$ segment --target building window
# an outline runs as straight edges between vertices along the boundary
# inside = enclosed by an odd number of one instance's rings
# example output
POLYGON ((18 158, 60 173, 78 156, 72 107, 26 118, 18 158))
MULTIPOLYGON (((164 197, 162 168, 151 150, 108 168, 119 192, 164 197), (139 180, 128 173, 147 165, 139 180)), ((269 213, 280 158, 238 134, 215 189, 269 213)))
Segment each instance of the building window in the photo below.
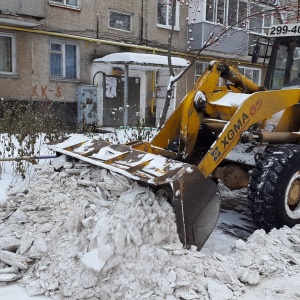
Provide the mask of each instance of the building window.
POLYGON ((50 47, 50 78, 76 79, 80 78, 79 77, 79 53, 78 46, 73 44, 68 44, 57 42, 51 42, 50 47))
MULTIPOLYGON (((157 11, 157 25, 160 27, 171 28, 172 22, 172 7, 173 3, 168 0, 158 0, 157 11)), ((177 0, 176 3, 175 16, 175 20, 174 29, 179 30, 179 12, 180 4, 177 0)))
POLYGON ((118 12, 114 11, 109 11, 109 28, 111 28, 126 31, 131 32, 131 15, 118 12))
POLYGON ((239 0, 240 1, 234 0, 228 0, 228 10, 227 25, 229 26, 241 28, 246 28, 247 23, 248 9, 248 2, 244 0, 245 1, 239 0))
POLYGON ((197 81, 199 77, 201 77, 206 70, 207 70, 209 63, 207 62, 202 62, 196 61, 195 68, 195 82, 197 81))
POLYGON ((274 6, 270 6, 265 4, 257 3, 253 3, 252 1, 244 0, 206 0, 206 20, 214 23, 218 23, 226 26, 230 26, 238 28, 246 29, 252 32, 259 33, 267 33, 268 28, 274 24, 277 24, 278 22, 277 18, 273 15, 274 6), (268 10, 273 11, 268 14, 268 10))
MULTIPOLYGON (((255 83, 258 85, 261 85, 261 69, 257 68, 254 68, 239 66, 238 69, 241 73, 250 79, 255 83)), ((195 65, 195 82, 201 77, 208 68, 209 64, 209 62, 205 62, 197 61, 195 65)), ((218 85, 220 86, 223 85, 227 83, 224 79, 220 78, 219 79, 218 85)))
POLYGON ((80 5, 79 1, 81 0, 49 0, 49 4, 56 4, 69 7, 74 8, 79 8, 79 3, 80 5))
MULTIPOLYGON (((201 77, 208 68, 208 67, 210 63, 208 62, 206 62, 196 61, 195 68, 195 79, 194 77, 195 82, 201 77)), ((217 85, 220 86, 223 84, 224 84, 224 80, 220 77, 217 85)))
POLYGON ((14 36, 0 33, 0 74, 14 74, 15 72, 16 57, 15 48, 15 40, 14 36))
POLYGON ((226 19, 226 11, 225 7, 226 3, 226 0, 207 0, 206 5, 206 20, 209 21, 217 23, 224 24, 224 23, 226 19))
POLYGON ((252 3, 250 7, 250 15, 258 14, 258 16, 256 17, 252 17, 249 21, 249 30, 253 32, 262 33, 267 34, 270 26, 277 24, 279 24, 279 21, 275 15, 273 14, 264 13, 271 8, 264 5, 263 5, 252 3))
POLYGON ((238 68, 241 73, 250 79, 255 83, 260 86, 261 84, 261 70, 262 69, 239 66, 238 68))

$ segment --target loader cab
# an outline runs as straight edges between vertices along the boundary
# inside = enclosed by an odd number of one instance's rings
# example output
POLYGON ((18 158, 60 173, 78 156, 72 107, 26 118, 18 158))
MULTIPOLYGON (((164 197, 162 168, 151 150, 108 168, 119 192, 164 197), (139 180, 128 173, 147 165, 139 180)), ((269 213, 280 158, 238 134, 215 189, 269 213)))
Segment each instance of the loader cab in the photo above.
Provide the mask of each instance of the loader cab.
POLYGON ((273 90, 295 88, 300 88, 300 23, 295 24, 284 24, 276 25, 271 27, 267 38, 259 38, 254 48, 252 59, 252 62, 257 62, 259 58, 263 58, 263 63, 267 68, 264 85, 268 89, 273 90))

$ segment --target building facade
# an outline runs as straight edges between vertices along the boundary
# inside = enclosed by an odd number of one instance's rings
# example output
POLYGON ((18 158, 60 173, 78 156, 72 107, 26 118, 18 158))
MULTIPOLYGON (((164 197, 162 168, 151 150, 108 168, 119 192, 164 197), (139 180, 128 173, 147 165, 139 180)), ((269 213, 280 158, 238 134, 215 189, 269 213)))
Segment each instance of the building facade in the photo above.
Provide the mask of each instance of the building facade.
MULTIPOLYGON (((102 84, 93 82, 92 63, 94 59, 100 58, 112 53, 127 52, 137 52, 166 55, 170 25, 170 10, 169 6, 162 5, 164 1, 153 1, 141 0, 137 1, 59 0, 0 0, 0 98, 4 100, 45 101, 50 101, 72 105, 77 103, 78 97, 78 88, 82 85, 102 84)), ((146 90, 134 94, 140 94, 146 99, 140 99, 144 107, 139 106, 139 117, 146 119, 149 125, 155 125, 158 113, 156 107, 162 107, 164 100, 161 95, 157 95, 157 82, 159 78, 152 78, 157 72, 153 70, 145 70, 147 77, 147 83, 146 90)), ((172 46, 174 51, 186 53, 186 18, 188 8, 180 9, 178 3, 176 13, 176 21, 172 46)), ((119 79, 124 75, 124 66, 112 66, 109 70, 105 69, 106 75, 115 76, 119 79)), ((186 92, 185 83, 191 81, 186 79, 184 84, 178 85, 176 94, 178 99, 182 98, 186 92)), ((112 125, 103 123, 103 116, 97 116, 97 122, 101 125, 112 125)), ((117 90, 122 94, 122 79, 117 90)), ((102 114, 115 112, 103 110, 102 114)))
POLYGON ((250 78, 259 85, 263 84, 266 68, 263 62, 259 64, 252 64, 249 58, 252 54, 254 45, 259 37, 266 37, 270 26, 282 23, 294 23, 299 22, 299 1, 293 0, 268 0, 264 1, 240 0, 208 0, 202 1, 196 0, 192 0, 190 6, 189 12, 188 37, 187 43, 190 51, 197 52, 211 39, 219 38, 219 40, 208 47, 201 52, 201 57, 197 63, 195 72, 196 76, 200 76, 204 71, 212 58, 232 60, 243 74, 250 78))
MULTIPOLYGON (((169 0, 48 0, 0 0, 0 100, 5 101, 46 101, 55 103, 62 116, 72 123, 76 123, 82 116, 77 114, 78 103, 83 106, 83 111, 90 115, 90 120, 101 126, 124 125, 122 111, 124 107, 125 64, 117 63, 112 61, 108 64, 94 64, 95 60, 103 58, 112 53, 142 53, 166 56, 171 25, 172 7, 169 0)), ((177 84, 169 111, 170 113, 193 85, 195 78, 202 74, 211 59, 228 59, 239 65, 240 70, 260 85, 264 74, 263 66, 250 64, 249 52, 257 35, 264 35, 269 26, 280 21, 276 14, 254 18, 248 18, 255 11, 274 8, 274 4, 265 1, 229 0, 197 0, 185 1, 176 1, 174 32, 172 43, 173 56, 188 60, 197 53, 212 32, 219 33, 223 28, 232 27, 221 41, 202 51, 198 61, 177 84)), ((129 106, 129 115, 138 117, 146 121, 147 125, 156 126, 163 107, 166 88, 168 84, 169 71, 167 67, 159 64, 149 67, 129 68, 127 84, 128 97, 134 107, 129 106)))

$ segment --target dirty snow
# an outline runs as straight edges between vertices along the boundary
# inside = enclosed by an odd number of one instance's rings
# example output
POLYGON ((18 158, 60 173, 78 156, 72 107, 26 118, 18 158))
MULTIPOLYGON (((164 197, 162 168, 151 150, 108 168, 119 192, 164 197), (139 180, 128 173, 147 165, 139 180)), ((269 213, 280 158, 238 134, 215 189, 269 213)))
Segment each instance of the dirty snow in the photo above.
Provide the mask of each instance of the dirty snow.
POLYGON ((172 208, 161 193, 154 194, 150 189, 140 186, 135 182, 120 175, 103 170, 83 162, 67 161, 61 158, 52 160, 52 165, 43 164, 35 166, 35 174, 28 184, 17 185, 5 192, 10 177, 8 167, 2 174, 0 196, 5 197, 0 209, 0 291, 1 299, 30 299, 26 296, 40 295, 35 299, 122 299, 211 299, 215 300, 230 299, 299 299, 300 283, 300 226, 271 231, 268 235, 262 230, 257 230, 250 234, 255 228, 248 218, 244 223, 238 212, 242 210, 245 192, 231 192, 222 187, 223 203, 219 224, 201 252, 183 249, 176 233, 175 218, 172 208), (235 204, 231 206, 231 198, 235 204), (12 281, 19 285, 11 285, 12 281))
POLYGON ((128 171, 125 165, 128 167, 134 167, 147 162, 141 169, 143 178, 149 178, 149 182, 153 182, 155 178, 166 174, 166 172, 180 170, 185 165, 181 162, 175 161, 162 156, 158 156, 151 153, 145 153, 136 151, 136 157, 126 160, 127 149, 122 151, 118 151, 104 141, 103 145, 95 144, 95 138, 93 137, 87 139, 85 135, 81 134, 75 134, 68 137, 62 142, 55 144, 51 144, 50 149, 81 159, 87 162, 90 162, 98 166, 106 168, 136 180, 140 177, 128 171), (124 159, 117 158, 117 164, 113 163, 114 162, 107 163, 106 160, 112 160, 122 154, 125 154, 124 159), (64 149, 71 146, 72 150, 64 149), (92 155, 88 154, 92 151, 92 155), (93 158, 97 158, 96 162, 93 158), (100 149, 96 147, 101 147, 100 149))

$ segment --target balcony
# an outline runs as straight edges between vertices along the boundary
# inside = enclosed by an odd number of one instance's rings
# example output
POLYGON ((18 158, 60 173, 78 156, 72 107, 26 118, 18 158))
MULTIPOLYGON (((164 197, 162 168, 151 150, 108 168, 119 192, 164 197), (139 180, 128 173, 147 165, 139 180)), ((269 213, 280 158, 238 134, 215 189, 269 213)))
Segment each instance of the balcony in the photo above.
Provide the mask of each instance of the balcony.
POLYGON ((1 0, 0 3, 0 12, 1 14, 17 16, 24 17, 31 17, 39 19, 45 18, 45 1, 43 0, 1 0))
MULTIPOLYGON (((237 30, 232 28, 228 30, 226 34, 222 36, 219 42, 211 45, 206 49, 208 50, 221 53, 220 55, 228 54, 243 55, 248 55, 249 36, 246 31, 241 30, 237 30)), ((199 50, 210 38, 210 34, 214 33, 213 37, 219 36, 222 32, 221 27, 215 24, 212 24, 208 22, 200 22, 189 25, 188 30, 192 30, 192 34, 188 37, 192 37, 192 40, 187 41, 189 42, 190 50, 194 51, 199 50)))

